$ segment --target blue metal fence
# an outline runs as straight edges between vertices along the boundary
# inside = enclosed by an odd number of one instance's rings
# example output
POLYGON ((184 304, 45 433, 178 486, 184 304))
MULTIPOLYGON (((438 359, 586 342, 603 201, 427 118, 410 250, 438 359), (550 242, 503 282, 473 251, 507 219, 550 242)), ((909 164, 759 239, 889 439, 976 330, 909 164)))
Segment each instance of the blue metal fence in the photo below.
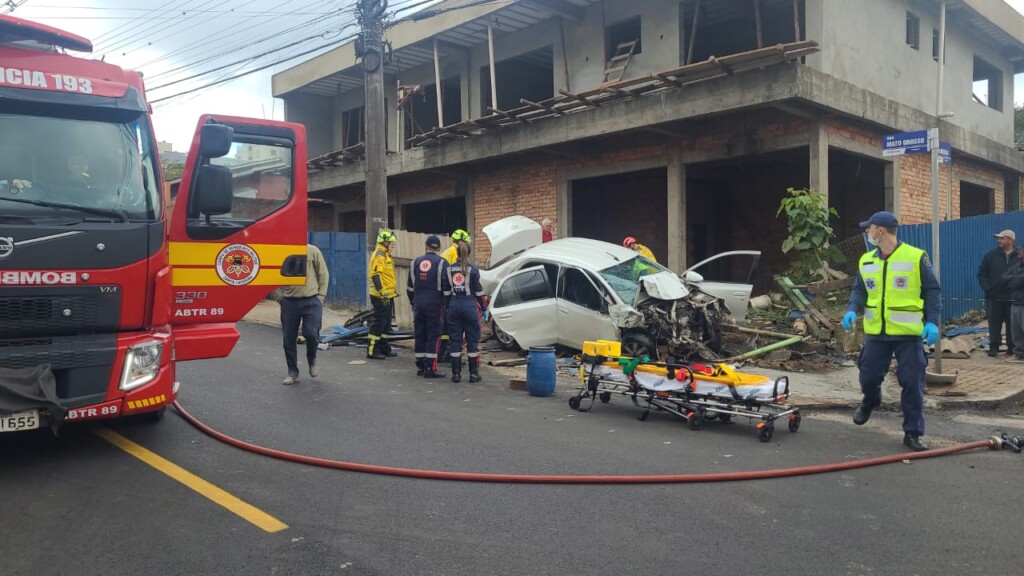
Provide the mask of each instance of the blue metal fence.
MULTIPOLYGON (((995 247, 994 234, 1006 229, 1024 232, 1024 210, 1007 213, 983 215, 940 223, 940 269, 943 300, 943 321, 961 316, 967 312, 984 307, 984 296, 977 280, 978 267, 984 254, 995 247)), ((901 240, 931 253, 932 245, 932 227, 930 223, 911 225, 901 225, 898 233, 901 240)))
POLYGON ((325 257, 330 273, 330 284, 326 301, 336 305, 361 307, 365 305, 367 280, 366 276, 367 262, 364 233, 322 232, 310 232, 308 241, 319 248, 325 257))

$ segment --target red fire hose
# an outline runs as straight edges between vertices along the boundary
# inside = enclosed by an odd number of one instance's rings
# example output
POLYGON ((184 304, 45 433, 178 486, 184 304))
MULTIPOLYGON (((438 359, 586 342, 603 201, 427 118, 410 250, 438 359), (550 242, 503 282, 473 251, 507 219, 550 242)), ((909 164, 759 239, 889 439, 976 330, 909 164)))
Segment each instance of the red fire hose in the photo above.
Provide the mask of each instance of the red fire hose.
POLYGON ((247 451, 279 459, 303 464, 364 473, 425 479, 470 482, 556 484, 645 484, 668 483, 697 483, 778 478, 834 472, 911 460, 938 457, 979 448, 997 449, 1001 447, 1000 439, 995 437, 922 452, 895 454, 858 460, 780 469, 721 473, 652 475, 545 475, 457 472, 403 468, 333 460, 290 453, 254 445, 228 436, 205 425, 183 409, 179 402, 175 401, 173 405, 181 417, 204 433, 222 442, 247 451))

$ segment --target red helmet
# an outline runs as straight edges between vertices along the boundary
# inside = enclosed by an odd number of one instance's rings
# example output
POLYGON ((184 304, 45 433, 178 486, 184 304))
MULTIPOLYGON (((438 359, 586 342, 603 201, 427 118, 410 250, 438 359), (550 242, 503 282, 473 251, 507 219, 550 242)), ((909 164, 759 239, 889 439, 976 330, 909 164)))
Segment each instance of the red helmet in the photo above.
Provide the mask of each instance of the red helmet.
POLYGON ((625 247, 630 248, 633 244, 637 243, 637 241, 634 237, 630 236, 628 236, 623 240, 622 245, 625 247))

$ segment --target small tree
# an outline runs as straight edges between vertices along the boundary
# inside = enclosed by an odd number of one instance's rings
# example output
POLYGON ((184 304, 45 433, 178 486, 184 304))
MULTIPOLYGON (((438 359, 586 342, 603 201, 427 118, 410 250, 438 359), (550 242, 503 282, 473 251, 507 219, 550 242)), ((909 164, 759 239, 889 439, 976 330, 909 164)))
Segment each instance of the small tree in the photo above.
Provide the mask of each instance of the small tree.
POLYGON ((797 250, 800 254, 790 270, 795 281, 802 282, 812 282, 815 276, 820 276, 823 282, 831 280, 838 275, 828 266, 828 258, 836 259, 841 253, 828 243, 834 236, 834 231, 829 222, 829 218, 838 216, 836 209, 827 207, 827 198, 804 188, 797 189, 787 188, 788 196, 783 198, 776 215, 786 214, 789 235, 782 244, 782 253, 788 253, 792 250, 797 250))

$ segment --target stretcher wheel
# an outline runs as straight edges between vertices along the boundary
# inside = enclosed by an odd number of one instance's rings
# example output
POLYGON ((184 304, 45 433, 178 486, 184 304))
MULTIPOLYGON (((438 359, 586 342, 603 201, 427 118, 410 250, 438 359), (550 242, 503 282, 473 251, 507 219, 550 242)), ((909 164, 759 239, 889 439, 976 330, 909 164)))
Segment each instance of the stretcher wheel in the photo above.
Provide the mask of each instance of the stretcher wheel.
POLYGON ((790 432, 794 433, 798 431, 802 418, 800 414, 795 414, 790 417, 788 423, 788 427, 790 432))
POLYGON ((602 403, 606 403, 610 402, 612 396, 610 392, 604 392, 600 393, 599 398, 602 403))
POLYGON ((731 421, 732 415, 730 414, 721 414, 721 412, 718 416, 719 420, 723 423, 728 423, 731 421))
POLYGON ((774 425, 769 422, 764 427, 759 430, 758 435, 758 439, 762 442, 769 442, 773 435, 774 429, 774 425))
POLYGON ((690 430, 697 430, 701 429, 704 419, 704 415, 703 411, 698 411, 690 417, 688 423, 690 430))
POLYGON ((643 410, 637 417, 637 419, 641 421, 645 421, 647 420, 650 413, 650 411, 648 410, 643 410))
POLYGON ((569 398, 568 402, 571 409, 576 410, 580 409, 581 401, 578 396, 574 396, 569 398))
POLYGON ((705 415, 705 420, 710 421, 711 421, 715 420, 719 418, 719 414, 715 412, 707 412, 705 415))

